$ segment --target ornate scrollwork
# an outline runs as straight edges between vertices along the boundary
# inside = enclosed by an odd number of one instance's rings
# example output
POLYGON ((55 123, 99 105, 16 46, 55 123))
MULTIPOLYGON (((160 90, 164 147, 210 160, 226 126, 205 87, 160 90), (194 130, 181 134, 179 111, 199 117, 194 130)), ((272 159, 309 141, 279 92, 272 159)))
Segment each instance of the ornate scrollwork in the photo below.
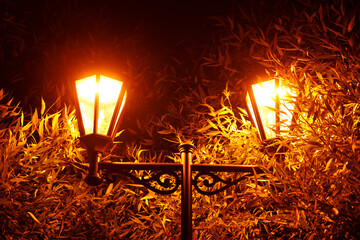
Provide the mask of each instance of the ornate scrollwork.
POLYGON ((163 170, 156 173, 153 173, 149 175, 137 177, 132 174, 133 173, 127 172, 121 172, 121 174, 126 176, 130 178, 135 182, 142 185, 151 190, 159 194, 166 195, 174 193, 179 187, 181 185, 181 181, 179 176, 177 172, 163 170))
POLYGON ((195 189, 200 193, 204 195, 213 195, 219 193, 232 186, 233 186, 247 178, 249 174, 242 175, 241 177, 235 179, 225 180, 221 178, 213 172, 206 172, 202 171, 197 173, 192 183, 195 189))

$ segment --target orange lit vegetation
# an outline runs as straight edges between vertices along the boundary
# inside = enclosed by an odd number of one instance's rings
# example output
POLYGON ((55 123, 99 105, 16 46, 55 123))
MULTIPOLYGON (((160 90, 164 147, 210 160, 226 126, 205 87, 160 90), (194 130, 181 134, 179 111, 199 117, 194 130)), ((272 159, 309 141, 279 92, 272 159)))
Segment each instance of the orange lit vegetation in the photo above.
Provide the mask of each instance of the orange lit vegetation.
MULTIPOLYGON (((179 161, 178 155, 164 151, 156 152, 163 144, 175 154, 178 142, 192 139, 197 146, 194 163, 211 163, 256 164, 262 166, 269 181, 264 183, 247 181, 218 195, 202 196, 194 192, 193 201, 194 239, 360 239, 360 174, 358 141, 360 114, 359 63, 358 8, 345 6, 344 1, 310 1, 275 1, 268 16, 269 7, 250 0, 247 6, 240 8, 237 16, 220 19, 218 25, 223 27, 221 39, 213 49, 185 48, 192 54, 189 60, 179 58, 173 66, 168 61, 163 72, 153 76, 156 81, 156 88, 146 100, 153 98, 167 107, 166 114, 154 117, 141 111, 141 118, 131 119, 136 127, 127 129, 128 136, 134 134, 138 138, 126 138, 126 144, 116 145, 111 150, 113 154, 124 154, 136 161, 179 161), (290 130, 281 137, 289 150, 280 159, 267 156, 259 150, 260 142, 255 129, 249 124, 237 98, 237 93, 244 91, 244 83, 259 72, 249 72, 252 65, 261 63, 271 74, 285 80, 285 85, 296 91, 297 96, 294 100, 294 121, 290 130), (171 93, 171 98, 160 98, 167 92, 171 93)), ((86 165, 78 140, 73 135, 69 122, 74 112, 47 113, 45 108, 27 115, 0 96, 0 153, 0 239, 53 239, 62 238, 101 239, 179 239, 180 214, 180 192, 170 196, 160 196, 122 179, 93 189, 85 185, 86 165)), ((182 45, 179 56, 185 56, 182 45)), ((223 178, 235 177, 229 174, 223 178)))

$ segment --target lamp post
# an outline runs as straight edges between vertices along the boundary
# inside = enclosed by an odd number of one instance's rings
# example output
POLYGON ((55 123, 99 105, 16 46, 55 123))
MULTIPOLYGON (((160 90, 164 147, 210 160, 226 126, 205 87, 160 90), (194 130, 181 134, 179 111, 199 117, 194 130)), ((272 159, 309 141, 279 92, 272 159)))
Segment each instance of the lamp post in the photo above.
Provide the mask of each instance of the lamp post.
POLYGON ((85 180, 90 185, 98 185, 102 181, 98 173, 98 163, 103 152, 112 144, 121 119, 121 115, 126 99, 126 89, 123 82, 96 73, 95 75, 75 81, 76 96, 77 100, 76 102, 78 122, 79 129, 81 137, 81 141, 86 146, 90 164, 89 173, 85 180))
POLYGON ((86 183, 92 186, 98 185, 102 183, 102 179, 99 174, 100 170, 104 175, 109 174, 119 174, 128 176, 138 183, 159 194, 173 194, 181 184, 181 233, 182 239, 187 240, 192 239, 192 187, 201 194, 206 195, 211 195, 216 194, 250 177, 264 172, 257 165, 232 165, 200 164, 192 164, 192 154, 195 148, 192 144, 186 143, 179 146, 181 159, 181 163, 136 163, 128 161, 118 162, 101 162, 101 155, 112 143, 120 123, 121 115, 126 99, 126 89, 123 82, 97 74, 92 76, 75 81, 77 114, 80 133, 80 141, 86 146, 89 160, 89 173, 85 179, 86 183), (132 175, 131 170, 149 170, 157 173, 145 178, 132 175), (237 173, 236 177, 230 180, 221 178, 218 174, 222 172, 237 173), (220 187, 216 188, 220 183, 220 187))
POLYGON ((289 100, 294 93, 289 87, 285 86, 279 77, 269 80, 252 83, 247 86, 247 93, 246 98, 247 108, 251 122, 257 129, 261 140, 266 144, 275 142, 287 131, 288 131, 292 121, 294 105, 289 100))

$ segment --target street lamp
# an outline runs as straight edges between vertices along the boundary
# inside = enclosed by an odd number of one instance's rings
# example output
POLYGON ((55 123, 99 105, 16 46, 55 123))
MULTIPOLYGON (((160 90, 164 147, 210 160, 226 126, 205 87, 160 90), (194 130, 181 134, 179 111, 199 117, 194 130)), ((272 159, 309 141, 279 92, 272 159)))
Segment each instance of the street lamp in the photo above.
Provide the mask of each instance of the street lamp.
POLYGON ((279 77, 269 80, 248 84, 247 90, 246 101, 250 119, 253 124, 257 129, 261 140, 265 142, 271 141, 280 137, 284 133, 289 130, 292 120, 292 112, 295 106, 288 99, 294 94, 289 87, 285 86, 279 77))
POLYGON ((98 173, 98 163, 103 152, 112 144, 121 119, 122 113, 121 115, 126 99, 126 89, 123 82, 98 74, 96 74, 91 76, 75 81, 75 85, 77 101, 76 100, 78 124, 82 143, 86 146, 89 157, 90 166, 88 175, 85 180, 90 185, 97 185, 101 183, 101 179, 98 173))
POLYGON ((95 186, 101 184, 102 179, 99 175, 99 169, 105 174, 119 174, 128 176, 138 183, 159 194, 173 194, 181 184, 181 233, 182 239, 188 240, 192 239, 192 187, 201 194, 206 195, 214 195, 252 176, 258 176, 255 178, 260 179, 259 174, 263 173, 262 169, 255 165, 238 165, 196 164, 192 164, 192 156, 195 146, 189 143, 181 144, 179 147, 181 163, 137 163, 129 161, 115 162, 100 162, 101 155, 112 143, 119 125, 126 98, 126 91, 124 82, 109 78, 102 75, 97 74, 92 76, 80 79, 75 81, 76 97, 76 106, 81 142, 86 146, 89 159, 89 172, 85 180, 88 185, 95 186), (157 173, 145 178, 132 175, 132 170, 145 170, 152 171, 157 173), (236 173, 234 178, 230 179, 223 179, 216 174, 221 172, 236 173))

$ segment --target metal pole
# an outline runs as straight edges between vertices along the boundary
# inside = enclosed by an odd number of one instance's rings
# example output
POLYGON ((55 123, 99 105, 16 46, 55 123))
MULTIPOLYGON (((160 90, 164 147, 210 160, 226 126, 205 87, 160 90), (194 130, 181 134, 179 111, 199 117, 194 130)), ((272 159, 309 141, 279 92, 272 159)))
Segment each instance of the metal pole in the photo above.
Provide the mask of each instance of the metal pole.
POLYGON ((85 181, 88 185, 92 186, 96 186, 100 184, 101 184, 102 180, 98 172, 98 163, 101 157, 101 153, 91 149, 88 149, 89 165, 89 171, 87 177, 86 176, 85 181))
POLYGON ((195 146, 191 144, 180 144, 179 148, 181 156, 182 166, 182 176, 181 199, 181 231, 182 229, 181 235, 183 240, 192 240, 192 185, 191 181, 192 177, 191 174, 191 170, 192 154, 195 148, 195 146))

